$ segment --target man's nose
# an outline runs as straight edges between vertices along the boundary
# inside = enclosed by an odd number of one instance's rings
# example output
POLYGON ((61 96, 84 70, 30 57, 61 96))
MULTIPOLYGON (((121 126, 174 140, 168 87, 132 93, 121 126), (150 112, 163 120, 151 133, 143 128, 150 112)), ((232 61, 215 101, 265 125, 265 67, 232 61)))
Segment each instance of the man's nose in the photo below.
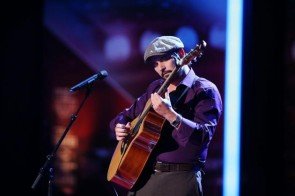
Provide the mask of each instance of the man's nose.
POLYGON ((162 62, 158 61, 158 64, 161 70, 165 69, 165 64, 162 62))

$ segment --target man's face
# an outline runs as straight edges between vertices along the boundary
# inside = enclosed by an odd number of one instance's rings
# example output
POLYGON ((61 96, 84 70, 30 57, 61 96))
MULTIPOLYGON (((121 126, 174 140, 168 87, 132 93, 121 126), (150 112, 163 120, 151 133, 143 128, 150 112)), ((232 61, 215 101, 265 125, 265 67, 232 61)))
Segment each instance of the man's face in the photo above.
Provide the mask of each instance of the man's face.
POLYGON ((165 55, 152 57, 151 61, 150 62, 154 69, 162 78, 166 79, 176 66, 174 58, 173 59, 170 53, 169 55, 165 55))

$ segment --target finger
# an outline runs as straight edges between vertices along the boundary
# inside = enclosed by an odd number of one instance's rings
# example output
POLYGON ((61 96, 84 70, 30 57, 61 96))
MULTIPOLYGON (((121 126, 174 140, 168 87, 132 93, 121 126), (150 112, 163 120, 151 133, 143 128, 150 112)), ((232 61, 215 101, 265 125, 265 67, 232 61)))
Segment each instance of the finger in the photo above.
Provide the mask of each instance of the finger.
POLYGON ((155 97, 153 92, 151 95, 151 100, 152 102, 155 98, 153 97, 155 97))
POLYGON ((151 102, 153 107, 154 107, 156 103, 154 94, 151 94, 151 102))
POLYGON ((118 123, 117 125, 116 123, 116 128, 125 128, 125 125, 123 124, 118 123))
POLYGON ((116 133, 126 133, 127 132, 126 129, 117 128, 115 129, 116 133))
POLYGON ((117 136, 116 137, 117 141, 120 141, 125 139, 125 137, 117 136))
POLYGON ((129 134, 126 132, 118 132, 117 131, 116 136, 123 137, 125 137, 129 134))
POLYGON ((158 102, 155 97, 156 96, 152 95, 151 100, 152 106, 154 109, 157 108, 158 104, 158 102))
POLYGON ((116 132, 116 139, 119 140, 120 140, 127 137, 128 134, 126 133, 120 133, 116 132))
POLYGON ((125 126, 125 128, 130 129, 131 123, 129 121, 125 126))
POLYGON ((168 92, 166 92, 165 95, 165 99, 170 100, 170 97, 168 92))
POLYGON ((158 100, 160 100, 161 97, 160 97, 158 93, 154 93, 154 98, 158 100))
POLYGON ((152 101, 153 105, 158 105, 162 102, 162 98, 156 93, 154 93, 152 97, 152 101))

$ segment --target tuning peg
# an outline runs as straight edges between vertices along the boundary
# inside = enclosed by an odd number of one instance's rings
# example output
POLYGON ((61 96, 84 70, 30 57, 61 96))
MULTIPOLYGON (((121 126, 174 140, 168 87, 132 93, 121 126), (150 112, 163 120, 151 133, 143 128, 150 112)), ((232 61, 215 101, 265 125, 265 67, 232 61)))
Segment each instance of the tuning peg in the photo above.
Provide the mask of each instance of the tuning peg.
POLYGON ((203 47, 206 47, 207 45, 207 44, 203 39, 202 42, 203 47))

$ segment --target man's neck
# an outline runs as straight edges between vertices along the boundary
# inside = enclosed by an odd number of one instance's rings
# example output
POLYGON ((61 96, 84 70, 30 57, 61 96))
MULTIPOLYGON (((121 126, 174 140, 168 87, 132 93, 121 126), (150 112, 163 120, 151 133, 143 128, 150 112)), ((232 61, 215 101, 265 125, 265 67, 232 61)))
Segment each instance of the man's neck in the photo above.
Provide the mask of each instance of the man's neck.
POLYGON ((178 86, 181 82, 187 75, 189 73, 190 69, 187 65, 183 66, 179 71, 179 73, 177 73, 177 77, 175 77, 175 78, 171 83, 171 85, 176 86, 178 86))
POLYGON ((172 91, 176 90, 177 85, 171 83, 168 87, 167 89, 168 93, 172 92, 172 91))

